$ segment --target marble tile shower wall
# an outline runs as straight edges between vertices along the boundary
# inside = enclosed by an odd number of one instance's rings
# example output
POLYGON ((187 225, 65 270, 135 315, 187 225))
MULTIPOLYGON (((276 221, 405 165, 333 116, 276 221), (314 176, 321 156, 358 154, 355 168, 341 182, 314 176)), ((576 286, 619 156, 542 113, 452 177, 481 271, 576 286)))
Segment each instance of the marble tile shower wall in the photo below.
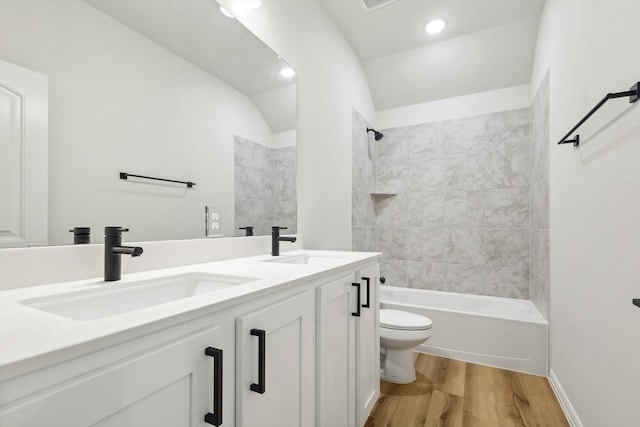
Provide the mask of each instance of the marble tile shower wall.
POLYGON ((375 171, 377 192, 397 195, 374 197, 376 217, 376 248, 385 254, 381 265, 382 273, 392 285, 455 292, 529 299, 530 279, 530 228, 529 185, 530 179, 529 108, 458 119, 383 130, 385 137, 376 143, 375 171))
POLYGON ((549 320, 550 284, 549 269, 549 73, 547 73, 540 86, 533 101, 530 114, 531 132, 531 165, 530 182, 531 249, 530 298, 545 317, 549 320))
POLYGON ((296 174, 296 147, 273 149, 241 137, 234 136, 235 190, 235 222, 236 230, 235 235, 239 236, 244 235, 244 230, 238 230, 238 227, 253 226, 255 235, 270 234, 272 225, 278 225, 288 227, 287 233, 297 233, 296 174))
POLYGON ((366 129, 371 126, 354 108, 352 116, 352 243, 352 249, 356 251, 377 251, 376 234, 376 214, 374 200, 370 194, 375 191, 376 184, 375 167, 375 143, 369 137, 366 129))

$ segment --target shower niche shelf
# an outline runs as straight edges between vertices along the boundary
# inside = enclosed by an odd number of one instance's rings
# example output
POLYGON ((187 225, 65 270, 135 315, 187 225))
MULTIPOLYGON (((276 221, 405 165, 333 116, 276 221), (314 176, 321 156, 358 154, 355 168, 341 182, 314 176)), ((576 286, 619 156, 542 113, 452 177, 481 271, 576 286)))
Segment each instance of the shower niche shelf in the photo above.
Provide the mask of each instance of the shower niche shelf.
POLYGON ((370 196, 376 198, 392 197, 398 195, 398 193, 394 192, 369 192, 370 196))
POLYGON ((383 211, 385 210, 393 203, 394 197, 399 194, 395 192, 374 191, 369 193, 371 197, 373 204, 375 212, 376 217, 380 216, 383 211))

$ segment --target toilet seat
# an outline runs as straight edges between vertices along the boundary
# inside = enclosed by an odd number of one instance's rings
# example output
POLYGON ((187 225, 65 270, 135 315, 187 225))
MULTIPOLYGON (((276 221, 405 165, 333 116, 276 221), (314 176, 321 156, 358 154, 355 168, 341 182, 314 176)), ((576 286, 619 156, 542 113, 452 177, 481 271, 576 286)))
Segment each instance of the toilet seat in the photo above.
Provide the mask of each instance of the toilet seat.
POLYGON ((380 327, 389 329, 410 331, 427 330, 431 328, 433 322, 429 318, 414 313, 397 310, 387 309, 380 309, 380 327))

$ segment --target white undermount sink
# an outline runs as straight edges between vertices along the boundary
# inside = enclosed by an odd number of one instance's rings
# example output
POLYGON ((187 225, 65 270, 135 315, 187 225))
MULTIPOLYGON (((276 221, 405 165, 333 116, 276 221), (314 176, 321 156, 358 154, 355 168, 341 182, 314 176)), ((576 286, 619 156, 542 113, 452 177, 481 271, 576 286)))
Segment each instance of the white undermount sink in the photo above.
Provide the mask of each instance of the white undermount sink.
POLYGON ((187 273, 129 283, 109 282, 101 287, 20 301, 24 305, 75 320, 96 320, 150 307, 169 302, 191 297, 258 280, 254 278, 203 273, 187 273))
POLYGON ((287 255, 274 257, 263 261, 266 262, 292 264, 315 265, 326 265, 331 264, 344 259, 343 257, 335 256, 316 255, 302 254, 297 255, 287 255))

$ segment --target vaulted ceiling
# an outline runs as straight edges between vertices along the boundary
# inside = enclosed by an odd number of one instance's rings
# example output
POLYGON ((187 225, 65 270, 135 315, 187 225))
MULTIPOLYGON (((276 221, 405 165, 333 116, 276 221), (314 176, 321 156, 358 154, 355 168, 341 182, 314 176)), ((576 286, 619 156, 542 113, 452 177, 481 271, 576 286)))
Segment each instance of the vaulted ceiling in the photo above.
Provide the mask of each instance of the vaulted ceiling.
POLYGON ((363 5, 363 0, 320 0, 361 59, 366 73, 376 109, 383 110, 435 100, 530 83, 539 19, 545 0, 398 0, 378 9, 368 11, 363 5), (434 18, 444 18, 448 25, 441 34, 430 35, 424 31, 425 23, 434 18))

